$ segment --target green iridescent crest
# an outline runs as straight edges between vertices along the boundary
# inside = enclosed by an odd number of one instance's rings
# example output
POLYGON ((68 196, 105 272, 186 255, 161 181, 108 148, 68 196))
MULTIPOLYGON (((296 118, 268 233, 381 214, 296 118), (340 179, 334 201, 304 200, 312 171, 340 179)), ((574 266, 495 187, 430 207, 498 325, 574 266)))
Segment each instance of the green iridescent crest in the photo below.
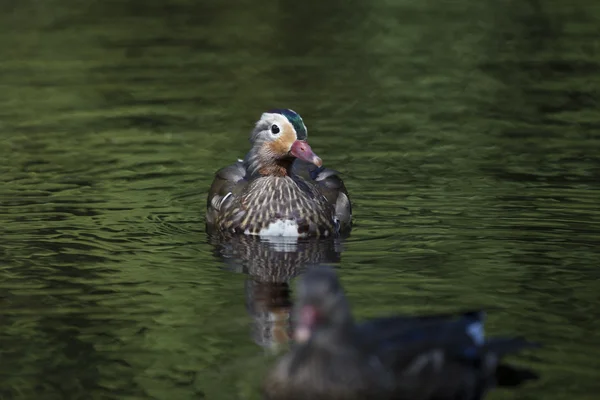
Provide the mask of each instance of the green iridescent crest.
POLYGON ((285 116, 288 120, 293 126, 296 131, 298 141, 299 140, 307 140, 307 130, 301 117, 301 116, 294 111, 290 109, 273 109, 268 111, 270 113, 277 113, 285 116))

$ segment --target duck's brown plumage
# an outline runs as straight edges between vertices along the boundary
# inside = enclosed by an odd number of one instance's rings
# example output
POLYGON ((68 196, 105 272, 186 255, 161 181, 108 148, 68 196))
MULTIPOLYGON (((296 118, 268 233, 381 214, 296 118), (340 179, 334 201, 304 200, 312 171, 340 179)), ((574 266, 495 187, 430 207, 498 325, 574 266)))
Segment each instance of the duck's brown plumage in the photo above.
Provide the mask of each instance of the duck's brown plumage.
POLYGON ((306 130, 301 119, 290 122, 296 114, 289 110, 276 110, 285 113, 273 112, 263 114, 251 136, 252 148, 245 158, 217 172, 208 194, 206 220, 209 229, 248 234, 258 234, 276 221, 288 221, 296 225, 299 236, 331 236, 348 232, 351 227, 351 206, 347 191, 336 171, 322 167, 320 159, 312 151, 306 142, 306 130), (274 135, 269 131, 273 125, 277 125, 278 134, 274 135))

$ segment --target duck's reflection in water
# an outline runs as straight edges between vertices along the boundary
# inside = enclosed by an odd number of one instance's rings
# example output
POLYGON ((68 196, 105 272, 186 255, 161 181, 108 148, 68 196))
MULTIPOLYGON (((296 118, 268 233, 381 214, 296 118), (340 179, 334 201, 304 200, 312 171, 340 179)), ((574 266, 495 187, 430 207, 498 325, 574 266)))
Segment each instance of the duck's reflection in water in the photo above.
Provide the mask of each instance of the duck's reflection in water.
POLYGON ((260 346, 274 350, 288 342, 290 337, 290 313, 292 305, 289 281, 309 268, 325 264, 336 264, 340 262, 344 239, 336 238, 301 238, 274 237, 266 239, 255 236, 237 235, 211 235, 210 240, 214 247, 215 255, 223 260, 227 269, 247 275, 245 286, 245 300, 247 309, 253 321, 252 336, 255 342, 260 346))
POLYGON ((288 342, 291 334, 289 317, 292 305, 289 286, 288 282, 264 282, 248 277, 245 283, 246 305, 248 313, 253 318, 252 331, 252 336, 255 342, 262 347, 275 349, 279 346, 288 342))

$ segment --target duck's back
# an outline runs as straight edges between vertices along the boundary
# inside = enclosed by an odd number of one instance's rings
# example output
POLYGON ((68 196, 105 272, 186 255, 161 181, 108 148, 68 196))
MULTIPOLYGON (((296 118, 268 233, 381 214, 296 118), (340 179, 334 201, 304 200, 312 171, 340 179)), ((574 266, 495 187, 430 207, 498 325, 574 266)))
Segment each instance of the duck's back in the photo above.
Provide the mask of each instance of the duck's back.
POLYGON ((396 380, 395 399, 428 400, 474 400, 481 399, 487 391, 498 384, 504 386, 503 382, 498 382, 499 371, 510 375, 514 386, 537 376, 531 371, 517 368, 504 364, 498 364, 503 355, 537 345, 520 338, 485 338, 483 331, 483 312, 466 312, 460 316, 446 315, 429 316, 413 318, 409 317, 399 317, 383 318, 367 322, 359 327, 364 337, 369 337, 373 346, 386 366, 395 373, 396 380))

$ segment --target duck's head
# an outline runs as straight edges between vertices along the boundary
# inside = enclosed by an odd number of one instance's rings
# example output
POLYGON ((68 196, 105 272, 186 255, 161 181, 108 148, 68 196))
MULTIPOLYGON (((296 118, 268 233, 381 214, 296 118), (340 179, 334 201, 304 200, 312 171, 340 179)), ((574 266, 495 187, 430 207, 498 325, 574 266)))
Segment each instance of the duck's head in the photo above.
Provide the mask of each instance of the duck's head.
POLYGON ((297 300, 294 306, 294 338, 297 343, 302 343, 314 338, 322 337, 326 340, 333 340, 341 334, 349 332, 349 327, 353 322, 350 307, 338 278, 333 269, 326 267, 318 267, 310 270, 302 277, 297 286, 297 300))
POLYGON ((262 114, 251 135, 252 148, 247 158, 250 168, 262 175, 286 175, 291 165, 296 158, 309 162, 319 167, 322 165, 322 161, 312 150, 307 141, 307 130, 300 115, 289 109, 274 109, 262 114))

